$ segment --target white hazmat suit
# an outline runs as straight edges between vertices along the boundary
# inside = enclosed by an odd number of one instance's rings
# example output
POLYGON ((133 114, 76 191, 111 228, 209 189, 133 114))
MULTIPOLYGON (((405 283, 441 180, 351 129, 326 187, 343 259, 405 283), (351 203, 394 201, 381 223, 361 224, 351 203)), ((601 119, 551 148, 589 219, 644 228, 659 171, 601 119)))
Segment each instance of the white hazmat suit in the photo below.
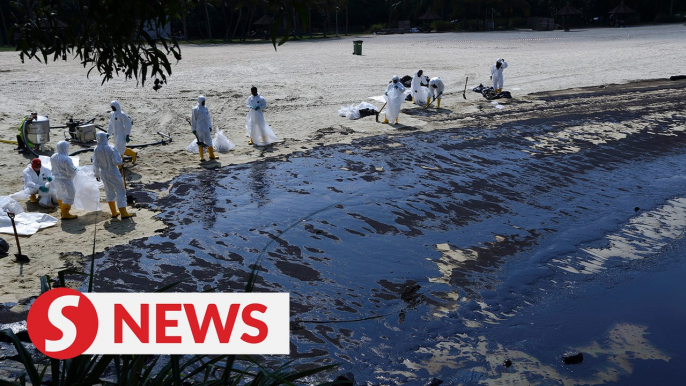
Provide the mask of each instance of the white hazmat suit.
POLYGON ((493 83, 493 87, 495 92, 501 92, 503 87, 503 70, 509 66, 502 58, 498 58, 496 62, 492 67, 491 71, 491 75, 493 83), (500 63, 500 66, 497 65, 500 63))
POLYGON ((75 192, 74 184, 73 180, 76 175, 76 170, 71 159, 68 154, 69 144, 65 141, 61 141, 56 144, 57 153, 52 155, 50 159, 54 180, 53 181, 61 211, 62 219, 72 219, 79 216, 69 214, 69 211, 74 202, 75 192))
POLYGON ((199 145, 201 142, 207 147, 210 159, 217 159, 213 152, 211 132, 212 128, 212 121, 208 110, 204 103, 206 98, 202 95, 200 95, 197 100, 197 104, 192 108, 191 117, 191 127, 193 134, 197 137, 199 154, 200 154, 200 160, 204 162, 204 147, 199 145))
POLYGON ((97 145, 94 150, 93 157, 93 169, 95 177, 100 179, 103 183, 107 202, 112 213, 112 217, 118 216, 121 211, 122 218, 132 217, 126 210, 127 203, 126 192, 124 185, 123 178, 119 168, 122 163, 121 157, 117 149, 109 145, 107 141, 107 134, 100 132, 96 134, 97 140, 97 145))
POLYGON ((440 104, 442 96, 444 92, 444 84, 440 77, 435 77, 430 79, 429 86, 430 95, 433 100, 434 97, 437 101, 437 108, 440 108, 440 104))
POLYGON ((54 207, 57 202, 57 197, 55 193, 55 188, 51 186, 53 177, 50 169, 42 166, 38 174, 33 168, 31 163, 23 170, 24 188, 32 196, 38 195, 39 199, 38 202, 40 206, 48 208, 54 207))
POLYGON ((115 100, 110 105, 116 110, 110 111, 110 118, 107 131, 107 134, 113 138, 113 142, 115 147, 121 155, 127 155, 132 157, 132 162, 135 162, 137 153, 130 149, 125 148, 130 135, 133 123, 130 117, 122 111, 119 102, 115 100))
POLYGON ((418 70, 414 75, 411 84, 412 96, 414 104, 422 105, 426 105, 428 102, 428 98, 430 93, 428 88, 424 86, 426 86, 426 79, 424 75, 419 73, 423 70, 418 70))
POLYGON ((384 95, 387 105, 384 123, 393 122, 397 124, 400 111, 404 98, 405 88, 397 76, 394 76, 388 86, 384 95))
POLYGON ((249 109, 246 118, 246 129, 248 137, 250 137, 253 144, 259 146, 265 146, 278 141, 278 138, 270 127, 266 122, 263 115, 263 111, 266 107, 266 100, 261 95, 257 94, 258 95, 252 95, 246 100, 246 105, 249 109))

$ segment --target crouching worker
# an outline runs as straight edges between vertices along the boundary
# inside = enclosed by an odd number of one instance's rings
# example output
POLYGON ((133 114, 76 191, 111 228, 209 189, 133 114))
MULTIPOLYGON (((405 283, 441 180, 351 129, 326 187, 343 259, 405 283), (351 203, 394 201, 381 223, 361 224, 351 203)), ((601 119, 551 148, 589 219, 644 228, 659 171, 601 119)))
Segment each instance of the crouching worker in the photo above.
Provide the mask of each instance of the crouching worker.
POLYGON ((71 159, 68 154, 69 146, 68 142, 61 141, 56 144, 57 152, 51 156, 51 163, 54 180, 54 186, 56 190, 57 200, 61 210, 61 218, 64 220, 74 219, 79 216, 70 214, 70 209, 74 202, 75 194, 75 189, 73 181, 76 174, 76 170, 71 159))
POLYGON ((49 208, 53 208, 57 202, 57 198, 55 194, 55 189, 51 189, 52 175, 50 169, 42 167, 41 159, 35 157, 28 166, 23 170, 24 185, 24 189, 29 191, 30 195, 30 202, 34 203, 38 202, 41 207, 49 208))
MULTIPOLYGON (((443 94, 444 90, 444 84, 440 77, 435 77, 430 79, 429 86, 430 93, 431 97, 437 101, 437 108, 440 108, 441 98, 443 94)), ((430 102, 431 101, 427 100, 427 107, 430 102)))
POLYGON ((111 147, 108 143, 107 134, 100 132, 96 134, 97 140, 97 145, 94 150, 93 159, 94 176, 103 182, 106 198, 113 218, 121 214, 121 218, 127 218, 132 217, 132 214, 128 213, 126 208, 127 204, 125 185, 119 168, 122 163, 121 155, 115 147, 111 147))

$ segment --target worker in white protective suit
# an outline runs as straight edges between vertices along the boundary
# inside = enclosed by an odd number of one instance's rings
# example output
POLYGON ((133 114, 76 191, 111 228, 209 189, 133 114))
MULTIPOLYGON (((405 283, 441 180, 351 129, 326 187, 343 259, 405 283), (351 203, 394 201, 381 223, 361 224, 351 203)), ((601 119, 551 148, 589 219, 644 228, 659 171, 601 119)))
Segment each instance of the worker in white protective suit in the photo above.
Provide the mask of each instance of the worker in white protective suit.
POLYGON ((70 214, 70 209, 74 202, 75 195, 74 178, 76 175, 76 170, 71 159, 68 154, 69 146, 68 142, 61 141, 56 144, 57 152, 51 156, 51 165, 52 169, 54 186, 56 190, 58 202, 61 210, 61 218, 64 220, 74 219, 79 216, 70 214))
POLYGON ((23 170, 24 189, 28 191, 30 195, 29 200, 34 203, 39 203, 40 206, 47 208, 53 208, 57 202, 57 198, 55 193, 55 189, 51 188, 52 174, 49 168, 43 167, 40 158, 34 158, 28 166, 23 170))
POLYGON ((384 96, 387 106, 384 121, 381 123, 387 124, 391 121, 398 125, 398 117, 404 98, 405 87, 399 80, 399 76, 393 76, 392 80, 389 84, 385 92, 384 96))
POLYGON ((210 160, 211 159, 217 159, 220 157, 215 156, 213 147, 211 134, 212 126, 210 114, 205 104, 205 97, 201 94, 197 99, 197 105, 192 108, 191 117, 191 128, 193 133, 197 138, 199 154, 200 154, 200 161, 205 161, 204 156, 204 148, 200 144, 206 144, 210 160))
POLYGON ((419 104, 423 105, 427 103, 428 95, 428 89, 425 87, 428 86, 426 79, 423 75, 423 70, 418 70, 414 75, 411 82, 412 100, 415 104, 419 104))
MULTIPOLYGON (((429 86, 430 95, 432 99, 437 101, 437 108, 440 108, 441 98, 444 92, 444 84, 440 77, 435 77, 430 79, 429 86)), ((428 101, 427 106, 429 102, 428 101)))
POLYGON ((260 95, 258 93, 257 87, 253 86, 251 89, 251 96, 246 100, 246 105, 249 109, 246 118, 246 126, 247 134, 250 139, 249 144, 253 144, 259 146, 265 146, 278 141, 278 138, 264 119, 263 112, 266 107, 266 100, 260 95))
POLYGON ((503 58, 498 58, 496 62, 493 66, 491 70, 491 78, 493 82, 494 93, 498 93, 502 92, 503 84, 503 70, 508 67, 508 65, 503 58))
POLYGON ((119 169, 122 163, 121 157, 117 149, 108 145, 107 136, 103 131, 96 134, 97 140, 97 145, 94 150, 93 157, 93 168, 95 177, 99 179, 103 182, 106 198, 113 218, 121 214, 121 219, 125 218, 132 217, 132 214, 128 213, 126 208, 127 204, 126 192, 122 175, 119 169))
POLYGON ((121 155, 126 155, 132 157, 132 163, 136 162, 137 153, 129 148, 126 148, 126 144, 130 141, 130 136, 133 123, 130 117, 122 111, 119 102, 115 100, 111 102, 111 107, 110 118, 107 133, 108 136, 113 138, 114 145, 121 155))

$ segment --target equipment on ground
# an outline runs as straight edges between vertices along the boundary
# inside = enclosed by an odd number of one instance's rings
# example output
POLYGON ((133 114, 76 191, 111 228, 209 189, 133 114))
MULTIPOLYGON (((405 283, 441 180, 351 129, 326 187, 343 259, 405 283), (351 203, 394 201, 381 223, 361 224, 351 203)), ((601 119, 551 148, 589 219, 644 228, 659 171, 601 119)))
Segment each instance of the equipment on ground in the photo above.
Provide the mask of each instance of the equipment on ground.
POLYGON ((38 116, 37 113, 32 113, 30 116, 26 117, 22 125, 22 135, 25 142, 34 145, 35 150, 44 151, 44 145, 50 140, 50 124, 47 116, 38 116))
POLYGON ((15 261, 19 263, 26 263, 30 262, 30 260, 27 256, 22 254, 21 251, 18 235, 14 219, 15 217, 15 213, 11 212, 6 212, 8 217, 10 218, 13 228, 16 242, 17 246, 18 252, 19 253, 15 254, 16 259, 15 261))
POLYGON ((468 76, 466 77, 465 86, 463 92, 463 97, 466 101, 467 98, 466 97, 466 89, 468 81, 468 76))
POLYGON ((378 118, 380 113, 384 109, 387 104, 387 101, 376 114, 376 122, 379 122, 378 118))
MULTIPOLYGON (((205 148, 213 146, 210 144, 211 145, 207 145, 203 142, 198 139, 197 134, 193 133, 196 138, 197 143, 199 147, 205 147, 205 148)), ((191 120, 189 117, 185 117, 186 121, 192 126, 191 120)))
POLYGON ((65 140, 70 142, 85 143, 95 142, 96 138, 96 131, 99 129, 104 132, 105 130, 98 125, 91 123, 95 121, 95 117, 88 121, 84 121, 79 119, 75 120, 71 117, 65 124, 64 126, 54 127, 55 128, 68 128, 68 131, 64 133, 65 140))

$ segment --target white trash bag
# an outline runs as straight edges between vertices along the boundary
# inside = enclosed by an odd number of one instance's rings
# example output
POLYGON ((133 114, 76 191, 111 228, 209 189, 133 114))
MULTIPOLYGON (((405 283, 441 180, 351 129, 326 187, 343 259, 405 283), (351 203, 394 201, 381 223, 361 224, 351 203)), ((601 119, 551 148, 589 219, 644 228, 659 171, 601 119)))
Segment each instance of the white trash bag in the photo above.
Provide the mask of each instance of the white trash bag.
POLYGON ((197 139, 195 139, 187 146, 186 151, 197 154, 199 153, 199 149, 197 143, 197 139))
POLYGON ((15 200, 19 201, 23 201, 29 199, 31 194, 29 189, 27 188, 15 193, 14 193, 9 196, 10 197, 15 200))
POLYGON ((0 214, 3 215, 7 212, 11 212, 17 214, 23 212, 24 210, 20 203, 15 200, 9 196, 0 196, 0 214))
POLYGON ((100 189, 105 187, 101 181, 97 181, 94 174, 93 165, 88 165, 78 168, 76 176, 74 178, 74 187, 76 192, 73 207, 77 209, 89 211, 101 211, 102 207, 100 203, 100 189))
MULTIPOLYGON (((213 149, 221 153, 226 153, 232 150, 236 145, 231 141, 224 135, 223 130, 219 130, 215 135, 212 142, 213 149)), ((197 142, 195 143, 196 149, 197 154, 197 142)))

